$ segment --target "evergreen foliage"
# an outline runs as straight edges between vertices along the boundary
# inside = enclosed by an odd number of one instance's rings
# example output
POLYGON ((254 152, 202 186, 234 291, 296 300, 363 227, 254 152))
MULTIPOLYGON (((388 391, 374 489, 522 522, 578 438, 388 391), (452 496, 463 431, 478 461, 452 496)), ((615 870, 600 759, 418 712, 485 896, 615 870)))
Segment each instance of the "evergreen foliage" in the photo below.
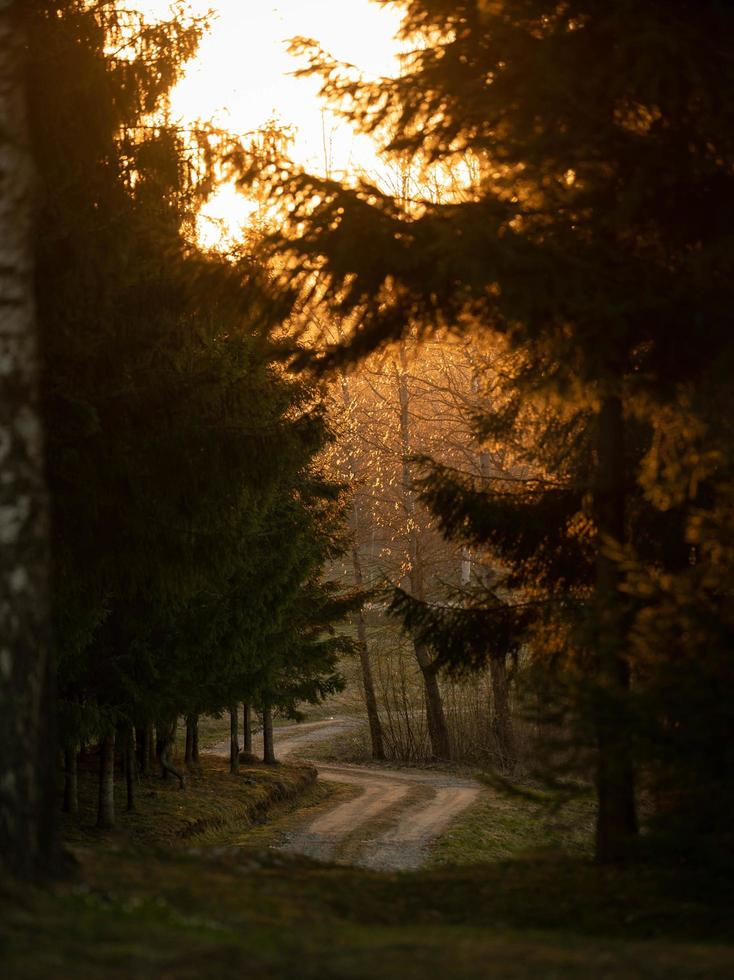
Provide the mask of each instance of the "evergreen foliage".
MULTIPOLYGON (((435 175, 467 173, 464 189, 442 201, 402 201, 366 180, 347 185, 300 172, 271 148, 239 161, 244 182, 289 204, 269 247, 289 260, 286 290, 325 302, 352 330, 318 359, 326 366, 352 360, 406 332, 483 331, 500 334, 518 358, 504 417, 484 421, 508 435, 531 400, 547 418, 524 435, 535 468, 524 485, 474 488, 439 467, 425 476, 424 497, 450 534, 489 546, 507 567, 507 585, 543 609, 533 636, 534 655, 565 677, 566 719, 573 721, 576 741, 594 748, 599 806, 596 853, 604 861, 628 856, 636 834, 635 781, 654 791, 660 812, 686 813, 688 831, 705 832, 714 825, 711 800, 732 798, 730 746, 732 690, 728 547, 730 527, 726 498, 731 462, 731 409, 723 397, 732 364, 732 252, 728 213, 734 192, 732 9, 716 0, 684 4, 534 0, 404 1, 402 35, 407 48, 400 76, 371 83, 305 39, 293 45, 332 102, 353 124, 379 137, 389 157, 435 175), (467 160, 479 178, 468 179, 467 160)), ((397 596, 413 627, 438 626, 430 609, 421 617, 397 596)))
POLYGON ((340 548, 343 490, 321 478, 315 460, 330 438, 318 387, 293 377, 281 367, 283 340, 276 340, 268 271, 251 255, 225 256, 200 250, 193 237, 196 209, 211 189, 218 158, 216 140, 180 131, 166 121, 166 96, 198 44, 203 25, 181 15, 152 26, 113 3, 88 4, 79 0, 33 0, 27 12, 31 45, 31 110, 40 193, 36 249, 39 310, 45 357, 44 395, 53 519, 55 624, 63 744, 70 748, 113 731, 156 725, 163 753, 177 716, 220 711, 243 699, 259 704, 265 696, 293 711, 298 700, 317 700, 341 683, 335 664, 341 643, 321 636, 344 613, 343 600, 319 580, 322 564, 340 548))

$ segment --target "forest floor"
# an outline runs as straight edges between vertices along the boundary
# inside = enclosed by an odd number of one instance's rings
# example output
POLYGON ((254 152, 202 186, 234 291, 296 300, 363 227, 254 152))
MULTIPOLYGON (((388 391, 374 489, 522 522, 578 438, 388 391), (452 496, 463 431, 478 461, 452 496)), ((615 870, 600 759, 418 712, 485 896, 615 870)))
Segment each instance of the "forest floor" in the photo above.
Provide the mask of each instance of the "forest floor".
MULTIPOLYGON (((590 808, 583 801, 565 817, 542 815, 537 805, 482 787, 474 801, 421 855, 428 863, 418 871, 386 872, 323 862, 264 845, 283 844, 292 828, 308 826, 360 798, 360 788, 336 782, 313 782, 313 769, 293 763, 296 742, 286 764, 270 767, 246 765, 233 777, 222 759, 206 755, 184 794, 174 784, 148 778, 142 785, 136 814, 120 814, 118 830, 105 834, 92 828, 94 774, 82 772, 82 818, 64 827, 68 846, 78 863, 72 875, 48 889, 31 889, 0 881, 0 972, 5 980, 197 980, 227 973, 241 977, 322 980, 525 978, 728 978, 734 975, 734 946, 730 937, 734 898, 730 879, 717 867, 642 865, 614 869, 595 867, 587 858, 590 808)), ((324 725, 302 730, 301 750, 312 755, 314 732, 327 730, 324 725)), ((278 736, 282 747, 289 736, 283 729, 278 736)))
POLYGON ((170 849, 154 854, 100 847, 85 854, 75 879, 45 891, 4 887, 1 929, 3 977, 9 980, 201 980, 222 975, 309 980, 375 980, 385 978, 524 978, 614 978, 730 978, 734 973, 734 948, 729 942, 732 904, 714 903, 711 878, 652 869, 603 870, 585 862, 516 860, 470 867, 392 874, 310 863, 305 859, 235 848, 170 849))

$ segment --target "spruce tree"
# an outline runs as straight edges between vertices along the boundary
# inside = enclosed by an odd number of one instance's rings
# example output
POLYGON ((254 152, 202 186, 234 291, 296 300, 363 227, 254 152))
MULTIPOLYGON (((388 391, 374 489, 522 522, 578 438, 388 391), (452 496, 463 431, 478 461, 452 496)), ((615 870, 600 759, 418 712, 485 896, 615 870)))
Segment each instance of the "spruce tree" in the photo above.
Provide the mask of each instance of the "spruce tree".
MULTIPOLYGON (((48 471, 54 512, 53 535, 55 642, 60 671, 60 717, 70 776, 78 743, 98 738, 101 753, 100 824, 111 825, 114 741, 128 754, 131 726, 142 734, 156 726, 163 769, 174 772, 168 755, 178 715, 220 711, 260 690, 272 634, 287 627, 288 610, 301 589, 310 589, 334 540, 340 491, 320 484, 312 464, 327 437, 319 391, 283 371, 281 344, 270 337, 280 321, 269 299, 269 275, 260 261, 248 254, 228 257, 201 251, 191 236, 197 207, 212 187, 217 152, 164 122, 167 95, 201 36, 201 24, 175 19, 154 26, 113 6, 39 0, 29 7, 31 126, 39 174, 40 222, 44 232, 35 242, 45 369, 43 396, 49 435, 48 471)), ((297 669, 315 679, 333 674, 333 657, 297 669)))
POLYGON ((539 0, 437 2, 405 1, 402 36, 407 48, 400 76, 370 84, 336 63, 313 42, 299 41, 294 50, 310 60, 303 73, 320 75, 323 91, 355 125, 379 138, 387 153, 437 174, 459 173, 470 159, 482 177, 444 203, 400 201, 365 181, 344 185, 299 172, 274 153, 257 154, 243 164, 243 180, 269 193, 276 189, 289 208, 270 246, 290 259, 287 289, 327 298, 333 315, 352 325, 352 333, 322 356, 325 365, 356 358, 410 329, 424 335, 441 329, 497 331, 528 360, 527 385, 584 419, 590 467, 580 491, 594 529, 592 591, 586 603, 587 650, 599 693, 595 717, 598 797, 597 855, 606 862, 628 854, 636 832, 630 705, 632 607, 623 579, 619 553, 637 544, 630 539, 630 503, 643 452, 630 460, 630 420, 639 418, 653 431, 656 413, 680 403, 685 387, 701 387, 731 346, 731 278, 726 272, 731 252, 725 215, 733 192, 731 102, 734 73, 729 53, 734 21, 730 7, 715 0, 671 9, 666 2, 556 3, 539 0))

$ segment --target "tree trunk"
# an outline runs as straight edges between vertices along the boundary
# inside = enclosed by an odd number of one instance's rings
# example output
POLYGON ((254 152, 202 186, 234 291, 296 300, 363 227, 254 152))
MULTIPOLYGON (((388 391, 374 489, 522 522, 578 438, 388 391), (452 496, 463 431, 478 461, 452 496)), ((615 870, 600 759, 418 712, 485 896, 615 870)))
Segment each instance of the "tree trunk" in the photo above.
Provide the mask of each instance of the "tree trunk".
POLYGON ((148 757, 148 762, 147 771, 149 771, 155 767, 157 761, 156 744, 156 734, 155 727, 152 723, 147 726, 147 745, 146 749, 148 757))
POLYGON ((111 829, 115 823, 114 788, 115 742, 115 734, 106 735, 100 742, 99 751, 100 758, 97 827, 104 829, 111 829))
POLYGON ((78 814, 78 790, 77 767, 77 749, 75 745, 74 747, 64 749, 64 781, 63 812, 71 814, 78 814))
POLYGON ((192 761, 192 754, 193 734, 192 727, 187 716, 186 723, 185 746, 185 754, 184 761, 186 765, 190 765, 192 761))
POLYGON ((252 712, 250 703, 243 703, 243 752, 249 755, 253 755, 252 725, 251 718, 252 712))
POLYGON ((427 720, 432 756, 437 760, 448 760, 451 756, 450 744, 447 725, 438 681, 430 653, 424 645, 414 641, 414 650, 423 678, 426 701, 427 720))
POLYGON ((624 712, 630 684, 629 666, 625 655, 626 637, 626 614, 619 588, 619 575, 616 562, 607 553, 607 543, 623 544, 625 537, 625 464, 623 407, 620 397, 607 395, 603 401, 597 421, 597 466, 595 496, 595 513, 599 539, 597 558, 596 594, 599 620, 598 643, 599 680, 605 696, 604 705, 597 713, 597 781, 598 807, 596 837, 596 857, 601 862, 619 861, 628 856, 637 833, 634 772, 624 712))
POLYGON ((135 810, 135 782, 137 775, 134 728, 127 726, 126 731, 125 768, 126 783, 127 805, 127 811, 131 812, 135 810))
POLYGON ((198 714, 187 715, 186 725, 185 765, 191 765, 198 762, 198 714))
MULTIPOLYGON (((370 660, 365 621, 363 612, 360 607, 357 616, 357 631, 359 655, 362 675, 363 693, 370 731, 372 758, 379 761, 385 758, 384 745, 381 721, 379 715, 370 660)), ((352 558, 355 584, 360 590, 363 586, 363 577, 357 542, 358 524, 358 516, 355 503, 353 503, 352 510, 353 539, 352 544, 352 558)))
POLYGON ((142 775, 146 775, 149 769, 148 765, 147 736, 147 727, 137 727, 135 730, 135 739, 137 763, 138 772, 142 775))
POLYGON ((271 765, 276 763, 276 759, 274 749, 272 707, 268 700, 263 703, 262 715, 263 725, 263 762, 271 765))
POLYGON ((234 704, 230 709, 230 772, 235 775, 239 770, 239 751, 240 753, 238 734, 238 705, 234 704))
POLYGON ((32 165, 25 92, 25 34, 21 1, 0 3, 0 346, 3 355, 0 376, 0 452, 3 478, 0 484, 0 536, 3 560, 0 569, 0 784, 0 862, 14 874, 27 879, 51 870, 58 857, 56 826, 54 670, 50 650, 49 554, 48 503, 44 475, 44 452, 38 390, 40 372, 34 299, 32 165))
POLYGON ((373 677, 371 667, 363 613, 361 608, 357 615, 357 632, 359 653, 362 675, 363 691, 370 732, 372 758, 377 761, 384 760, 385 756, 382 727, 379 715, 373 677))
POLYGON ((157 726, 157 735, 158 759, 161 771, 161 778, 165 780, 171 774, 177 778, 181 789, 186 789, 186 781, 184 773, 175 766, 173 764, 170 759, 170 749, 174 742, 177 723, 177 718, 170 723, 157 726))
MULTIPOLYGON (((401 447, 403 456, 402 475, 403 503, 408 520, 410 548, 410 569, 408 578, 411 594, 418 600, 424 600, 424 584, 420 534, 416 518, 413 486, 408 459, 411 451, 410 437, 409 393, 406 379, 407 371, 407 358, 404 344, 400 345, 400 369, 396 369, 396 374, 400 404, 400 423, 401 447)), ((426 645, 414 640, 413 644, 416 658, 423 678, 426 702, 427 722, 433 758, 443 760, 451 757, 449 735, 438 681, 430 653, 426 645)))
POLYGON ((460 569, 460 585, 462 589, 467 589, 471 583, 472 567, 472 554, 470 548, 466 546, 462 546, 461 550, 460 569))
MULTIPOLYGON (((358 643, 363 686, 363 692, 370 733, 372 759, 383 760, 385 756, 382 728, 379 715, 370 659, 364 615, 361 608, 358 613, 357 623, 358 643)), ((352 543, 351 552, 355 587, 361 590, 364 582, 359 551, 359 515, 356 496, 352 500, 350 516, 352 543)), ((345 409, 348 413, 352 402, 347 374, 342 373, 342 396, 345 409)), ((356 462, 353 448, 350 444, 347 457, 350 483, 356 479, 356 462)))
POLYGON ((156 726, 155 735, 155 759, 160 770, 161 778, 166 781, 169 775, 169 771, 163 764, 163 757, 166 745, 165 742, 165 730, 160 724, 156 726))
POLYGON ((500 769, 506 773, 511 773, 514 768, 516 760, 515 755, 514 737, 509 700, 509 688, 507 676, 507 662, 505 657, 491 657, 490 662, 490 674, 492 693, 492 705, 491 728, 497 752, 500 769))

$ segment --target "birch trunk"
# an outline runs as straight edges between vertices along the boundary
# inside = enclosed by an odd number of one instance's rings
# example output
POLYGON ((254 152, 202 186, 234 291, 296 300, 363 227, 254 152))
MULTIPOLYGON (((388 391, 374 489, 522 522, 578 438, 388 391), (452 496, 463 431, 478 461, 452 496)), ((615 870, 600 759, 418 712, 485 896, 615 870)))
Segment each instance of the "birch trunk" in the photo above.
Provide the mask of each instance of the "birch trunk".
POLYGON ((39 356, 34 300, 32 230, 32 165, 24 80, 25 34, 20 1, 0 0, 0 463, 3 478, 0 484, 0 540, 3 555, 0 570, 0 863, 20 877, 29 878, 50 870, 57 857, 54 772, 55 738, 54 673, 49 653, 50 625, 48 540, 48 504, 43 469, 43 443, 39 404, 39 356))
POLYGON ((462 589, 468 588, 471 583, 472 565, 472 555, 471 550, 466 546, 461 547, 460 574, 460 584, 462 589))

